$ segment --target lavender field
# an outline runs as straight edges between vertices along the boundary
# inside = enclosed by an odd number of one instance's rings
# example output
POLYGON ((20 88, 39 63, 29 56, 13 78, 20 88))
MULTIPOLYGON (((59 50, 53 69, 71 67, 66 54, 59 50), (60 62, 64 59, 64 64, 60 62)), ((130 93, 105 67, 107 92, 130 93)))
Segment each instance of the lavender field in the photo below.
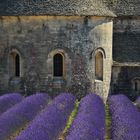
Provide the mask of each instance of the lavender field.
POLYGON ((109 96, 106 105, 103 101, 98 95, 94 94, 89 94, 83 98, 79 102, 74 95, 67 93, 62 93, 53 99, 52 99, 45 93, 37 93, 27 97, 24 97, 18 93, 11 93, 0 96, 0 140, 140 140, 140 98, 136 99, 135 106, 125 95, 119 95, 109 96))

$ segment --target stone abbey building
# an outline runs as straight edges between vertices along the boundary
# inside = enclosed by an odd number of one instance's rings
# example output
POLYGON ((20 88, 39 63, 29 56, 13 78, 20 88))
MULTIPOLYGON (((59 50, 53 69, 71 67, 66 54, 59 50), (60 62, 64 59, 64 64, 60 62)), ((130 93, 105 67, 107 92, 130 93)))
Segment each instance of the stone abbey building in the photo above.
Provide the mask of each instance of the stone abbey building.
POLYGON ((57 95, 61 92, 70 92, 74 94, 78 97, 81 97, 90 92, 94 92, 106 99, 109 94, 123 93, 131 97, 135 97, 140 95, 140 0, 1 0, 0 3, 0 93, 10 92, 12 91, 21 92, 25 94, 30 94, 36 92, 46 92, 53 96, 57 95))

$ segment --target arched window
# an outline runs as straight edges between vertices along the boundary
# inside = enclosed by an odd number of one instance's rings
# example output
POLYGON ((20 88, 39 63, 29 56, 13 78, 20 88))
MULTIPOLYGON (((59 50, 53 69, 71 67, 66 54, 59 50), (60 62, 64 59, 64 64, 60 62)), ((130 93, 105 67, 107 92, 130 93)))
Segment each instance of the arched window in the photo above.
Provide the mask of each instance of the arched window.
POLYGON ((20 64, 21 66, 20 61, 20 57, 18 53, 14 52, 13 51, 10 55, 10 63, 9 61, 10 65, 9 69, 10 73, 10 76, 15 77, 20 77, 20 64))
POLYGON ((46 71, 48 76, 55 84, 55 81, 58 85, 59 82, 62 83, 61 81, 65 82, 63 81, 65 80, 69 80, 68 76, 72 75, 71 74, 72 69, 71 64, 71 60, 68 54, 65 50, 61 49, 54 49, 56 50, 52 50, 48 55, 47 59, 47 63, 46 67, 47 67, 46 71))
POLYGON ((17 53, 15 59, 15 76, 19 77, 20 75, 20 57, 17 53))
POLYGON ((59 54, 55 54, 53 60, 53 76, 56 77, 62 77, 63 75, 63 56, 62 55, 58 53, 59 54))
POLYGON ((139 92, 140 90, 140 78, 135 78, 132 83, 133 83, 133 88, 135 92, 139 92))
POLYGON ((95 75, 96 79, 101 80, 103 80, 103 54, 101 52, 97 52, 95 56, 95 75))
POLYGON ((135 91, 138 91, 138 83, 139 82, 135 81, 134 88, 135 91))

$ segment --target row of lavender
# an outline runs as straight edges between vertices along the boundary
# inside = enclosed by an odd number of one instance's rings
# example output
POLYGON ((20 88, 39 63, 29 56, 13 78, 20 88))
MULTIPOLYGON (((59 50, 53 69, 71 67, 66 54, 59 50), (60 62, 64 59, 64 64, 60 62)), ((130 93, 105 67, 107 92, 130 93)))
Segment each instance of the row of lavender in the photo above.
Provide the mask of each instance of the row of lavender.
MULTIPOLYGON (((105 138, 105 116, 104 105, 100 97, 94 94, 92 94, 87 96, 81 100, 79 110, 77 115, 70 129, 70 131, 67 137, 66 136, 66 140, 95 140, 93 139, 104 140, 105 138)), ((117 96, 112 96, 108 98, 108 102, 112 119, 111 135, 111 139, 114 140, 140 140, 140 113, 136 107, 133 104, 126 96, 122 95, 115 95, 117 96)), ((139 97, 136 102, 138 109, 140 106, 140 97, 139 97)))
POLYGON ((108 100, 109 105, 111 114, 112 116, 112 124, 111 135, 113 140, 140 140, 140 112, 138 110, 126 96, 122 95, 118 95, 114 96, 111 96, 108 100))
POLYGON ((23 99, 22 95, 17 93, 14 93, 10 94, 6 94, 2 96, 0 96, 0 115, 13 106, 18 103, 23 99))
MULTIPOLYGON (((45 140, 49 140, 58 139, 59 135, 63 130, 65 127, 71 112, 74 108, 76 99, 73 95, 67 94, 62 94, 54 99, 48 106, 48 104, 50 97, 46 94, 36 94, 28 97, 21 101, 23 98, 21 95, 16 93, 17 94, 10 94, 2 96, 1 98, 8 98, 5 102, 1 100, 0 101, 3 105, 7 104, 9 99, 9 103, 16 101, 17 101, 15 106, 9 106, 10 109, 8 110, 0 116, 0 136, 1 140, 10 139, 10 136, 14 133, 21 128, 23 128, 28 124, 27 130, 26 128, 19 136, 11 139, 22 140, 34 140, 38 139, 45 140), (38 116, 37 114, 45 107, 46 107, 38 116), (33 121, 30 123, 28 122, 33 121)), ((77 132, 77 134, 83 133, 81 134, 83 135, 76 135, 74 136, 76 140, 81 139, 85 139, 88 135, 88 139, 92 139, 96 138, 103 139, 104 135, 105 126, 104 107, 104 105, 100 97, 94 94, 91 94, 87 96, 80 102, 80 107, 78 113, 78 114, 72 126, 70 131, 70 135, 66 138, 69 139, 73 139, 73 133, 77 132), (82 124, 80 126, 76 125, 78 124, 82 124), (83 129, 83 132, 80 131, 83 129), (81 130, 81 126, 83 127, 81 130), (79 127, 74 127, 77 126, 79 127), (92 131, 87 131, 90 130, 92 131)))
POLYGON ((54 140, 58 139, 60 133, 65 127, 68 120, 69 116, 74 108, 76 99, 75 98, 73 95, 67 94, 61 94, 61 95, 56 97, 48 107, 41 113, 36 117, 28 127, 28 128, 23 131, 16 139, 17 140, 54 140))
POLYGON ((17 131, 19 129, 24 128, 26 124, 30 122, 30 121, 34 119, 34 118, 37 114, 40 111, 47 105, 50 99, 48 95, 47 94, 43 94, 39 93, 41 94, 36 94, 28 97, 23 100, 19 103, 18 103, 12 107, 2 114, 1 113, 0 120, 0 139, 2 140, 9 139, 11 135, 17 131))
MULTIPOLYGON (((25 124, 31 121, 32 121, 25 130, 21 132, 19 136, 18 136, 13 139, 20 140, 39 140, 37 139, 46 140, 53 140, 58 139, 59 135, 63 130, 65 127, 69 117, 71 113, 74 108, 76 99, 73 95, 67 94, 62 94, 54 99, 38 116, 37 114, 41 109, 43 107, 47 105, 49 100, 48 96, 44 94, 35 94, 37 95, 33 95, 26 98, 20 103, 16 105, 4 113, 0 116, 0 137, 4 140, 4 139, 8 139, 11 135, 19 129, 23 127, 24 129, 25 124), (40 101, 39 103, 39 99, 40 97, 40 101), (46 100, 46 102, 43 101, 46 100)), ((79 109, 77 117, 76 117, 70 130, 70 134, 66 139, 70 140, 74 140, 74 139, 78 140, 87 138, 90 140, 98 138, 99 139, 103 139, 105 134, 105 116, 104 105, 102 99, 98 96, 94 94, 90 94, 81 100, 79 109), (73 138, 73 134, 75 134, 74 136, 73 138), (82 132, 80 131, 83 130, 82 132)))
POLYGON ((66 138, 66 140, 104 140, 105 132, 105 111, 103 102, 101 98, 95 94, 90 94, 81 100, 79 108, 78 113, 70 129, 69 135, 66 138))
MULTIPOLYGON (((50 97, 46 94, 37 94, 28 97, 21 101, 24 97, 20 96, 20 100, 18 99, 14 106, 0 116, 0 137, 2 140, 7 139, 15 132, 19 129, 24 127, 27 124, 28 127, 18 136, 14 139, 19 140, 39 140, 37 139, 46 140, 53 140, 58 139, 59 135, 63 130, 70 114, 74 108, 75 102, 75 97, 69 94, 62 94, 54 99, 50 104, 50 97), (39 115, 39 113, 44 107, 44 109, 39 115), (28 122, 33 121, 30 123, 28 122)), ((77 116, 76 117, 73 122, 68 135, 67 134, 66 140, 86 140, 84 139, 92 140, 94 139, 103 140, 105 136, 105 112, 104 105, 102 99, 98 96, 94 94, 90 94, 81 100, 77 116)), ((125 139, 129 140, 133 139, 137 140, 140 139, 140 115, 137 109, 136 109, 128 98, 122 95, 113 96, 109 97, 108 102, 110 106, 110 109, 112 117, 112 139, 115 140, 125 140, 125 139)), ((12 95, 19 98, 17 93, 16 95, 12 95)), ((2 101, 1 98, 0 96, 0 101, 2 101)), ((10 102, 10 97, 9 100, 10 102)))
MULTIPOLYGON (((59 136, 64 129, 71 113, 74 108, 76 99, 75 98, 75 97, 69 94, 61 94, 61 95, 55 98, 49 106, 32 121, 29 125, 16 139, 17 140, 36 140, 40 139, 43 140, 55 140, 59 138, 59 136)), ((66 139, 69 140, 84 140, 86 139, 91 140, 96 139, 103 140, 105 135, 105 116, 104 105, 102 99, 98 96, 94 94, 91 94, 82 99, 80 103, 78 114, 75 119, 70 130, 70 134, 68 135, 66 139)))

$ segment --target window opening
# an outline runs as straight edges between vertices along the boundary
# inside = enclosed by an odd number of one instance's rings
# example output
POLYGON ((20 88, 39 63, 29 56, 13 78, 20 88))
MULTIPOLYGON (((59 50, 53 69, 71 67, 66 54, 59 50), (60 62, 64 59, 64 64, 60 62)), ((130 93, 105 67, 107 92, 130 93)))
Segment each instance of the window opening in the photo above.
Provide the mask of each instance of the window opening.
POLYGON ((103 80, 103 56, 101 52, 97 52, 97 54, 95 56, 95 77, 100 80, 103 80))
POLYGON ((53 72, 54 74, 53 75, 57 77, 62 77, 63 75, 63 56, 60 54, 56 54, 54 55, 53 64, 53 72))
POLYGON ((15 59, 15 76, 19 77, 20 75, 20 58, 18 54, 16 54, 15 59))

